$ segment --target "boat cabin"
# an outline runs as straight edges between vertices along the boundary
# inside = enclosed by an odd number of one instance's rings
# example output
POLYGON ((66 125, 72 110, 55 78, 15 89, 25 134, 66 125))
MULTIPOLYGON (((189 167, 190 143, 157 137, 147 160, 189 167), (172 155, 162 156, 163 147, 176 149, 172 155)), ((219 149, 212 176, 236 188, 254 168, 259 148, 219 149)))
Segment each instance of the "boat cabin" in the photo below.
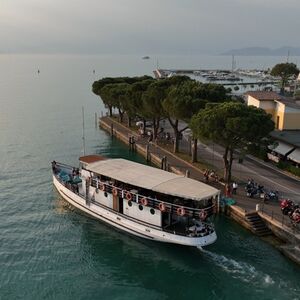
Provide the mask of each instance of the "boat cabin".
POLYGON ((206 221, 213 213, 219 197, 219 191, 212 187, 201 182, 158 169, 123 159, 106 159, 100 156, 86 156, 80 158, 82 185, 81 192, 90 199, 118 212, 119 213, 143 222, 169 230, 178 229, 181 224, 184 231, 195 219, 206 221))
MULTIPOLYGON (((85 199, 87 203, 92 203, 105 208, 122 216, 143 224, 165 231, 183 235, 196 236, 204 236, 209 234, 214 230, 209 220, 218 204, 219 196, 219 190, 201 182, 152 167, 123 159, 109 159, 96 155, 91 155, 80 157, 80 165, 78 171, 80 175, 80 181, 74 184, 71 180, 64 184, 70 184, 73 191, 85 199)), ((64 166, 59 166, 61 172, 64 166)), ((72 171, 75 175, 77 170, 72 171)))

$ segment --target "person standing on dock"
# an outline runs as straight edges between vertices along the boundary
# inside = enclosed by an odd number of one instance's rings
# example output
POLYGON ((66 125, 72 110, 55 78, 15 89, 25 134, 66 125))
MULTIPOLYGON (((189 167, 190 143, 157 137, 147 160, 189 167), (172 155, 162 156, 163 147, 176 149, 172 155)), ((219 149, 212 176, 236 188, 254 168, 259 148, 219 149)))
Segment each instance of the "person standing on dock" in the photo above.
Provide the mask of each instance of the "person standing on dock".
POLYGON ((232 184, 232 194, 235 194, 236 196, 237 192, 238 184, 234 181, 232 184))

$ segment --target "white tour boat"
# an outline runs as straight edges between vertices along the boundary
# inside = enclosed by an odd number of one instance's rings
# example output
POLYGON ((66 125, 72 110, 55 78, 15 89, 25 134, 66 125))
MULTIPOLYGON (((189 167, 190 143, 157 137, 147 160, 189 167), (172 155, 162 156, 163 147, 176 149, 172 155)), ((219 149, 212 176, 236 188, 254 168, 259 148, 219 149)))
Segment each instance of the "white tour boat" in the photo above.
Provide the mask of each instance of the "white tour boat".
POLYGON ((123 159, 107 159, 97 155, 80 156, 79 168, 72 167, 58 162, 52 162, 53 180, 55 186, 62 197, 75 207, 95 218, 131 234, 156 241, 201 247, 214 243, 217 238, 213 225, 210 221, 219 200, 219 191, 213 187, 192 179, 162 170, 123 159))

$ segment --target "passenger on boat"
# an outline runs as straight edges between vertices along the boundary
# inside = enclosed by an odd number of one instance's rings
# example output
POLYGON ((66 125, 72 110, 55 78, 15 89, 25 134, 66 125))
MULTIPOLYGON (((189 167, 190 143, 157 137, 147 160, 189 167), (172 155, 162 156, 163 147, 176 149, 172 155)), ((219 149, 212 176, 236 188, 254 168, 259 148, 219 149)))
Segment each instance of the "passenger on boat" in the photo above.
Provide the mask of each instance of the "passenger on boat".
POLYGON ((57 169, 57 165, 55 160, 53 161, 52 161, 51 165, 52 163, 52 169, 55 174, 56 174, 58 170, 57 169))

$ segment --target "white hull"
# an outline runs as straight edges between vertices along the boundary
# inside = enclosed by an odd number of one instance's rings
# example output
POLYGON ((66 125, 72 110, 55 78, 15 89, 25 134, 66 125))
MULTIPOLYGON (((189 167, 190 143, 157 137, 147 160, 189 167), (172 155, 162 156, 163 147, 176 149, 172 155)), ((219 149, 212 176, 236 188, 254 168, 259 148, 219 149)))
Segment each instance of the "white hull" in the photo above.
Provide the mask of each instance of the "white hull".
POLYGON ((215 242, 217 238, 215 231, 208 235, 201 237, 193 237, 174 234, 167 232, 156 226, 147 225, 140 221, 136 220, 107 208, 90 203, 86 203, 86 200, 70 190, 60 183, 53 174, 53 182, 56 188, 62 197, 73 206, 97 219, 102 221, 112 226, 136 236, 156 241, 171 243, 189 246, 194 246, 201 247, 206 246, 215 242))

